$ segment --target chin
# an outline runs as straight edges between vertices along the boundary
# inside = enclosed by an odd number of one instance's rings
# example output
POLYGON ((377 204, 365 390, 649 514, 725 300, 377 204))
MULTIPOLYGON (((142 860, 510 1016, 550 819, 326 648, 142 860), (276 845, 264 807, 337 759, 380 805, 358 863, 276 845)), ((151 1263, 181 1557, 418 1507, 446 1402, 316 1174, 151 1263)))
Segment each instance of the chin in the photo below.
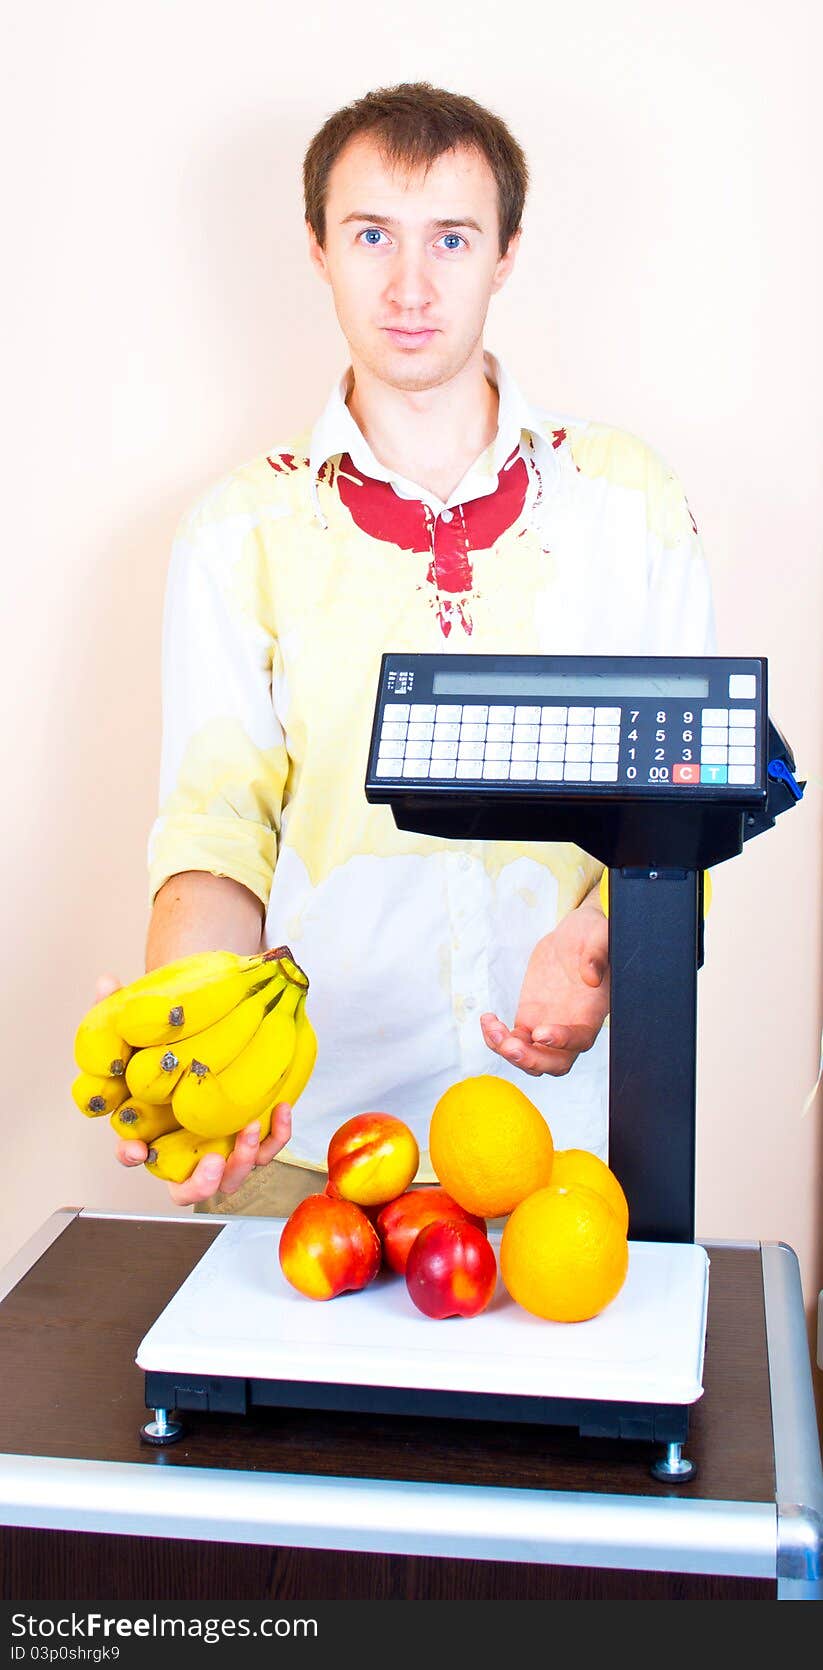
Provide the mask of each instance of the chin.
POLYGON ((448 381, 451 373, 433 370, 427 373, 422 368, 416 369, 392 368, 383 372, 382 381, 399 390, 411 392, 422 392, 440 386, 448 381))
POLYGON ((452 359, 446 360, 432 348, 419 352, 396 349, 381 354, 366 362, 370 371, 391 387, 410 392, 421 392, 445 384, 462 369, 465 360, 452 359))

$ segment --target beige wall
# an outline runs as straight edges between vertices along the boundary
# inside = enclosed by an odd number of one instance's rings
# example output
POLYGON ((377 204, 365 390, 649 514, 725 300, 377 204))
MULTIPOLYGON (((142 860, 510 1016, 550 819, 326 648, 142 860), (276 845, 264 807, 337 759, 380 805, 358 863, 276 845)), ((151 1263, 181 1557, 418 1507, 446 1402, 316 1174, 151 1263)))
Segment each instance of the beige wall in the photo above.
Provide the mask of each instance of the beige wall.
POLYGON ((100 969, 139 973, 146 920, 145 841, 155 804, 159 715, 159 621, 169 544, 177 516, 212 479, 310 420, 345 358, 326 292, 308 273, 301 219, 300 162, 308 138, 331 108, 373 85, 423 76, 488 101, 512 124, 531 158, 533 185, 519 270, 493 308, 487 337, 528 392, 565 412, 619 424, 652 441, 682 476, 713 567, 721 648, 769 656, 772 709, 811 782, 804 805, 716 874, 706 968, 702 977, 698 1227, 704 1237, 784 1239, 798 1250, 809 1305, 823 1282, 821 1096, 800 1116, 817 1069, 821 1022, 821 386, 820 116, 815 78, 823 47, 820 9, 802 1, 693 0, 689 7, 646 0, 512 7, 420 0, 405 35, 392 12, 358 1, 287 8, 270 0, 146 0, 139 11, 83 0, 67 9, 48 0, 12 23, 13 73, 4 105, 4 265, 6 506, 3 689, 7 800, 2 826, 5 922, 3 1032, 6 1205, 0 1224, 1 1259, 61 1203, 166 1212, 162 1185, 114 1166, 105 1124, 83 1121, 68 1098, 73 1030, 100 969))

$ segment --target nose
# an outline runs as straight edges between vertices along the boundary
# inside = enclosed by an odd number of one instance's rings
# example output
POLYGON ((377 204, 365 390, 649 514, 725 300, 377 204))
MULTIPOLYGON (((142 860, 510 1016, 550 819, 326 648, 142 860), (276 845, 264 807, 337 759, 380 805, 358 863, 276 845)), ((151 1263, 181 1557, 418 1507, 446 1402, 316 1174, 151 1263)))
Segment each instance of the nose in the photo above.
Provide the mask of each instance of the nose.
POLYGON ((401 243, 393 254, 386 292, 388 301, 400 312, 413 313, 427 306, 432 299, 434 288, 426 263, 426 252, 413 245, 405 245, 401 243))

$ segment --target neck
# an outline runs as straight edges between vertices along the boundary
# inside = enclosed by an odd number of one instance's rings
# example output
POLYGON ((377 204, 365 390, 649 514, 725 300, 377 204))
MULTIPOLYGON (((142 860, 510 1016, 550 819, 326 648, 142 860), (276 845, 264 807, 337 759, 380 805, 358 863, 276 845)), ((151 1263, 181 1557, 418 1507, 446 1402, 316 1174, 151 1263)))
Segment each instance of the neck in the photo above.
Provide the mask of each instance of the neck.
POLYGON ((497 390, 486 376, 481 343, 470 359, 456 376, 436 387, 413 391, 394 388, 376 377, 353 356, 353 376, 346 404, 379 463, 434 493, 445 503, 468 469, 493 440, 497 430, 499 401, 497 390))

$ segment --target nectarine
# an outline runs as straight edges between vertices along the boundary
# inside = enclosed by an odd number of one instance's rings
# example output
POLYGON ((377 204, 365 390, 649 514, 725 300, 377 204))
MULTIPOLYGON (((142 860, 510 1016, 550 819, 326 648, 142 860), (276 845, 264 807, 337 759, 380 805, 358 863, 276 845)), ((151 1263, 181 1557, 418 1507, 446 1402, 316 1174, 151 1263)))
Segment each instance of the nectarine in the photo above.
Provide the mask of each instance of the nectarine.
POLYGON ((415 1176, 419 1165, 419 1148, 413 1133, 402 1120, 382 1112, 368 1112, 352 1117, 336 1130, 329 1144, 326 1164, 330 1180, 343 1198, 363 1207, 383 1205, 404 1192, 415 1176))
POLYGON ((485 1234, 472 1223, 455 1219, 431 1223, 419 1232, 409 1253, 405 1275, 408 1292, 417 1308, 431 1318, 442 1319, 454 1316, 474 1317, 487 1307, 496 1288, 497 1266, 494 1251, 485 1234))
POLYGON ((279 1261, 285 1277, 296 1290, 313 1299, 326 1300, 346 1291, 360 1291, 376 1276, 381 1266, 382 1250, 378 1232, 362 1211, 350 1201, 332 1199, 322 1192, 307 1197, 297 1205, 284 1225, 279 1242, 279 1261))
POLYGON ((468 1213, 439 1184, 410 1190, 382 1207, 374 1220, 382 1243, 386 1263, 398 1274, 404 1274, 410 1250, 419 1232, 430 1223, 453 1219, 471 1222, 485 1234, 486 1220, 468 1213))

